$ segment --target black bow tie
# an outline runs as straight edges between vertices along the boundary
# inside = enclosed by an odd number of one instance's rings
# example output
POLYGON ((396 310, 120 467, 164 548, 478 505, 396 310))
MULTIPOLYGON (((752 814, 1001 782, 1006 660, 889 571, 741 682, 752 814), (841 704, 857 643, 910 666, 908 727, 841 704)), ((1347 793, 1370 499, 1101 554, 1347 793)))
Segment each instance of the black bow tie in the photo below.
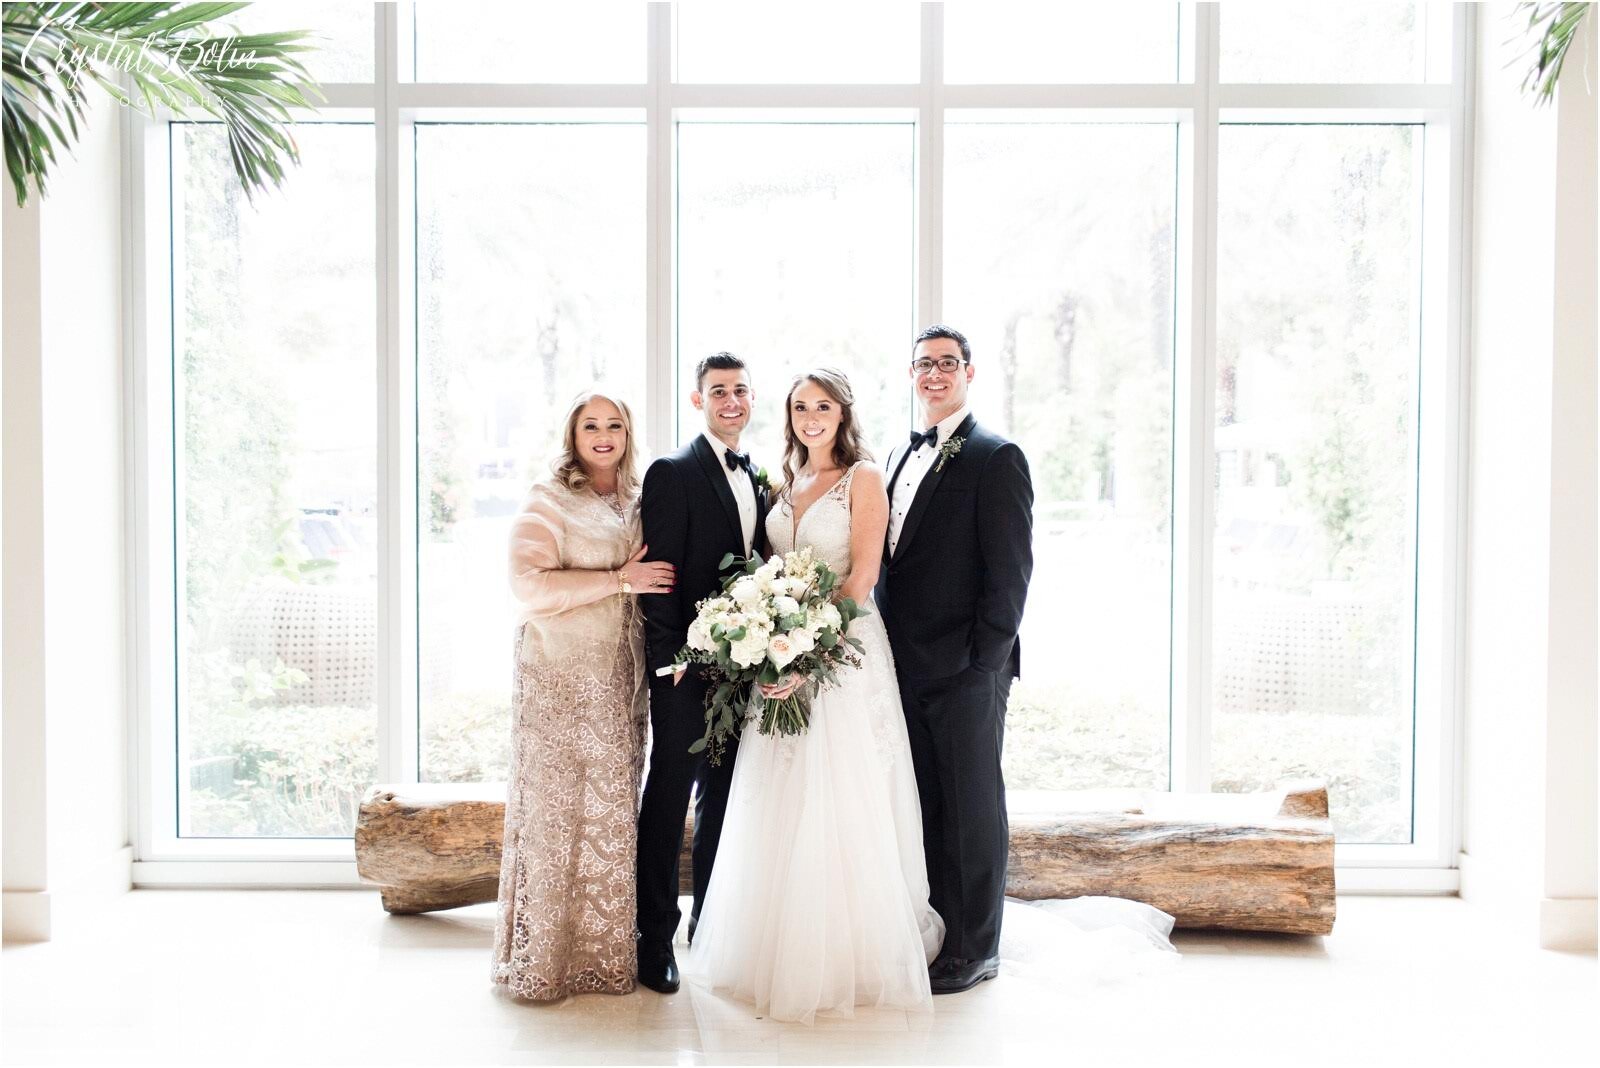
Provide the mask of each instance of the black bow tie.
POLYGON ((730 471, 742 469, 749 472, 751 468, 751 461, 748 453, 740 453, 728 448, 724 453, 724 462, 730 471))
POLYGON ((936 426, 923 432, 910 432, 910 451, 914 452, 924 444, 932 447, 937 444, 938 434, 938 428, 936 426))

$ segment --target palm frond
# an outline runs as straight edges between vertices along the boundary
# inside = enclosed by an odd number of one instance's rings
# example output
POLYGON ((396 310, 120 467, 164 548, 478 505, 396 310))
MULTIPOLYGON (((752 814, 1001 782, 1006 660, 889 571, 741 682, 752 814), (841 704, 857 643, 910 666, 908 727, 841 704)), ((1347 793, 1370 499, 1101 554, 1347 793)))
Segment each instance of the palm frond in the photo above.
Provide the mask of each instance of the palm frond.
POLYGON ((294 108, 312 108, 324 98, 299 57, 316 49, 307 30, 244 34, 218 23, 250 5, 245 3, 6 3, 0 39, 5 157, 18 205, 26 203, 30 185, 42 196, 59 148, 69 153, 77 142, 88 107, 87 88, 91 83, 119 102, 151 113, 163 107, 183 117, 210 116, 225 124, 234 167, 247 196, 282 184, 289 164, 299 163, 298 147, 288 131, 294 108))
POLYGON ((1557 3, 1518 3, 1514 15, 1526 14, 1527 20, 1519 35, 1533 39, 1517 58, 1523 60, 1532 55, 1533 61, 1526 72, 1521 85, 1522 90, 1533 95, 1538 106, 1552 101, 1568 51, 1576 37, 1576 32, 1593 4, 1582 2, 1561 2, 1557 3))

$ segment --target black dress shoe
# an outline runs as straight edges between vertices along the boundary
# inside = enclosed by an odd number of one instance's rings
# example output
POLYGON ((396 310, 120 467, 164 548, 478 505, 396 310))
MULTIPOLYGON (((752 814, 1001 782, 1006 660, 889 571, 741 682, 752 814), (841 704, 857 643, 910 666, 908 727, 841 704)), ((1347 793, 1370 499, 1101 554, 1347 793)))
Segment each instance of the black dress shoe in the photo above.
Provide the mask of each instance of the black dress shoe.
POLYGON ((640 983, 648 988, 663 994, 677 993, 680 986, 680 977, 674 954, 670 945, 647 945, 641 942, 638 952, 638 978, 640 983))
POLYGON ((993 957, 988 959, 972 960, 960 958, 945 958, 935 961, 929 969, 931 992, 935 994, 949 994, 967 990, 986 980, 995 978, 998 973, 999 957, 993 957))

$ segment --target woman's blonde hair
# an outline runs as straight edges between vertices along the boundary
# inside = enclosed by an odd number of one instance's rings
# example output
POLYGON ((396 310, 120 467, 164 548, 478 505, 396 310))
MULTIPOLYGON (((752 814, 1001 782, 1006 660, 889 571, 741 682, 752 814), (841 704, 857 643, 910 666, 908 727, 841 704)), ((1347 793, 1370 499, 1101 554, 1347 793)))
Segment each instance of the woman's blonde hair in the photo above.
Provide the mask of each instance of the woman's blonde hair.
POLYGON ((855 416, 853 392, 843 371, 825 367, 810 370, 796 376, 784 400, 784 434, 786 444, 783 469, 785 487, 792 486, 796 469, 809 463, 809 449, 794 431, 791 408, 794 394, 806 381, 815 382, 841 409, 841 418, 832 446, 833 459, 840 468, 847 468, 859 461, 872 459, 855 416))
POLYGON ((617 466, 617 488, 620 498, 631 499, 638 495, 639 483, 636 461, 636 442, 631 411, 627 403, 616 393, 600 388, 595 388, 578 394, 574 399, 565 419, 561 450, 551 464, 551 469, 556 479, 569 490, 578 491, 588 487, 590 478, 577 454, 576 443, 576 429, 582 411, 593 400, 606 400, 613 404, 620 413, 626 436, 626 443, 617 466))

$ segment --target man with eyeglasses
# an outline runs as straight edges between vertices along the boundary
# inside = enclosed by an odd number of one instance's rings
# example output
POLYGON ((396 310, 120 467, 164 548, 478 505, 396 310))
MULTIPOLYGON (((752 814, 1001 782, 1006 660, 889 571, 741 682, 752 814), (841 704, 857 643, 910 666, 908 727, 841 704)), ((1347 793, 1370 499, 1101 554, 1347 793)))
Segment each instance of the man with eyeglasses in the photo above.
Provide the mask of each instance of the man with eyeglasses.
POLYGON ((915 343, 909 371, 921 414, 920 428, 888 455, 890 519, 876 598, 894 653, 921 804, 931 904, 947 924, 943 948, 928 970, 934 994, 960 992, 996 975, 1009 839, 1001 759, 1006 705, 1012 681, 1020 674, 1019 628, 1032 567, 1032 487, 1026 459, 1018 445, 978 424, 968 409, 968 389, 975 375, 968 339, 946 325, 925 328, 915 343))

